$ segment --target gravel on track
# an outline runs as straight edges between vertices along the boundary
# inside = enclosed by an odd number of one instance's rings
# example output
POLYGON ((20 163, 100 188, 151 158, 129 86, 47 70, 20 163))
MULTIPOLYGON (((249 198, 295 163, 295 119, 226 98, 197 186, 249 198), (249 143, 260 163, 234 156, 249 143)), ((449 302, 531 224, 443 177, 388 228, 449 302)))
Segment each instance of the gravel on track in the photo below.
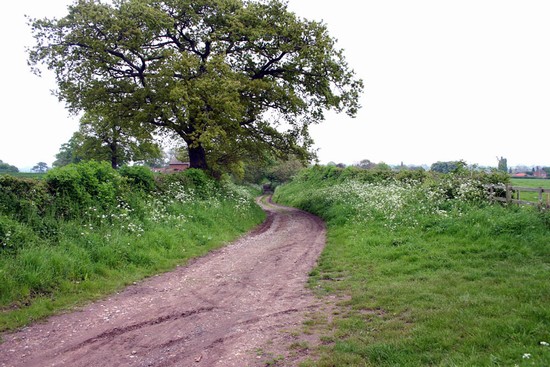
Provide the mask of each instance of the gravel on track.
POLYGON ((307 314, 319 309, 320 303, 306 286, 308 274, 314 266, 325 244, 325 226, 319 218, 299 210, 274 204, 264 198, 258 201, 268 213, 267 220, 253 231, 231 244, 167 273, 152 277, 133 285, 118 293, 73 312, 57 315, 16 332, 2 335, 3 342, 0 346, 0 367, 33 366, 109 367, 114 366, 194 366, 221 367, 266 366, 268 358, 277 358, 276 366, 296 366, 299 360, 307 356, 307 352, 297 353, 288 347, 301 339, 300 331, 307 314))

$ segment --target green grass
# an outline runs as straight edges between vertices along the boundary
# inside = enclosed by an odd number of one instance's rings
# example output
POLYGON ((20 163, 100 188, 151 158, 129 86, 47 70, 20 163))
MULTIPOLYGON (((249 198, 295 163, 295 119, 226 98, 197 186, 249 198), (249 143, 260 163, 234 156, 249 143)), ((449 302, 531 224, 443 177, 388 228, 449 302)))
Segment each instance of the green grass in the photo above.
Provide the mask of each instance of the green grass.
MULTIPOLYGON (((15 329, 45 317, 104 296, 145 277, 172 269, 176 266, 230 242, 264 220, 265 214, 254 202, 254 193, 230 183, 217 183, 200 172, 189 171, 181 175, 167 176, 162 187, 147 193, 132 187, 115 186, 121 190, 110 204, 96 195, 83 209, 81 202, 65 198, 61 203, 58 196, 48 197, 42 181, 38 184, 27 179, 20 182, 9 180, 0 182, 0 226, 0 331, 15 329), (37 204, 41 199, 46 205, 37 204)), ((104 190, 99 193, 110 199, 104 179, 97 181, 104 190)), ((74 171, 95 168, 91 165, 70 168, 74 171)), ((97 171, 118 177, 110 169, 97 171)), ((85 189, 79 191, 82 197, 85 189)))
MULTIPOLYGON (((454 199, 436 200, 439 212, 425 209, 429 205, 414 187, 408 187, 415 200, 400 197, 390 185, 386 191, 377 192, 376 205, 360 202, 365 190, 380 187, 358 186, 314 177, 307 180, 299 180, 278 190, 275 200, 310 210, 328 220, 328 241, 317 268, 311 272, 310 285, 321 296, 335 294, 350 300, 341 302, 333 323, 324 328, 323 340, 331 341, 320 347, 318 361, 305 362, 304 366, 535 366, 550 365, 550 348, 539 343, 550 342, 550 240, 550 216, 529 208, 491 206, 454 199), (379 205, 387 195, 387 206, 395 209, 386 212, 386 207, 379 205)), ((430 191, 424 185, 421 190, 430 191)))
MULTIPOLYGON (((540 187, 550 189, 550 179, 525 179, 511 178, 511 184, 515 186, 526 187, 538 188, 540 187)), ((521 200, 529 201, 534 202, 538 202, 539 198, 538 193, 532 192, 521 192, 520 195, 521 200)), ((546 193, 543 196, 543 202, 550 203, 550 194, 546 193)))
POLYGON ((45 175, 45 173, 40 173, 22 172, 18 172, 16 173, 0 173, 0 175, 9 175, 14 177, 23 178, 42 179, 45 175))
POLYGON ((511 183, 516 186, 533 187, 537 188, 540 187, 546 188, 550 188, 550 179, 531 179, 511 178, 511 183))
POLYGON ((244 213, 236 211, 230 203, 222 204, 212 211, 206 204, 188 204, 183 212, 189 218, 182 228, 175 227, 173 222, 152 225, 139 235, 105 226, 84 231, 79 223, 65 223, 60 230, 63 234, 62 239, 56 246, 32 246, 22 249, 16 255, 0 257, 0 331, 17 328, 65 309, 71 308, 103 296, 145 277, 173 269, 176 265, 185 264, 188 259, 202 255, 231 241, 263 220, 265 214, 256 208, 244 213))

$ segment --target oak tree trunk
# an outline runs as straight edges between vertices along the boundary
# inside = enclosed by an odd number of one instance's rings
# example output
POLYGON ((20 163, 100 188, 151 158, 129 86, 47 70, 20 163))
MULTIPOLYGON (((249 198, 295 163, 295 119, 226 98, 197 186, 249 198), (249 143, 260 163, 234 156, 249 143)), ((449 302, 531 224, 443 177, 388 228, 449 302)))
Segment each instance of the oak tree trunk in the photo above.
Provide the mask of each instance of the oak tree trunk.
POLYGON ((192 146, 194 147, 189 146, 188 150, 190 163, 190 168, 196 168, 205 170, 208 168, 206 160, 206 152, 204 148, 200 144, 197 146, 192 146))
POLYGON ((118 145, 116 141, 114 142, 112 142, 109 146, 111 154, 111 165, 113 169, 117 169, 119 165, 118 156, 118 145))

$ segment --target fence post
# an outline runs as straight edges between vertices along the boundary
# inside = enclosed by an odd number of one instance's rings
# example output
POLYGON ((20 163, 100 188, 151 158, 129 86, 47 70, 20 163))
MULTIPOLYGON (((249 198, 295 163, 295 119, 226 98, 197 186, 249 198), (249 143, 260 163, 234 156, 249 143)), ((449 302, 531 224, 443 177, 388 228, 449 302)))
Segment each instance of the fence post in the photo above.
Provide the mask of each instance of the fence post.
POLYGON ((510 204, 512 200, 512 192, 511 185, 507 184, 506 185, 506 200, 507 204, 510 204))

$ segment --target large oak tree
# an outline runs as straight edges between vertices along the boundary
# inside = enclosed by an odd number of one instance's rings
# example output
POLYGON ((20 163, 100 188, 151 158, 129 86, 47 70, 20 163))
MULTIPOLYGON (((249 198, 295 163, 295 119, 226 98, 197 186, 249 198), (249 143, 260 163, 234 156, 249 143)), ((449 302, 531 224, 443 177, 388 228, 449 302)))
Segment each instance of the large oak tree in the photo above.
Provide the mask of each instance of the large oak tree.
POLYGON ((363 85, 346 63, 342 50, 338 49, 325 24, 300 18, 288 10, 286 3, 281 1, 205 0, 114 0, 110 5, 97 0, 79 0, 68 8, 68 14, 60 19, 31 19, 30 23, 36 43, 29 51, 29 63, 37 73, 43 64, 55 73, 58 86, 57 94, 72 112, 94 110, 115 111, 121 122, 130 121, 134 124, 153 125, 181 137, 187 145, 192 167, 206 169, 214 160, 231 162, 241 156, 259 157, 267 149, 278 155, 293 154, 307 159, 312 142, 308 133, 308 125, 323 121, 325 110, 332 109, 354 116, 359 108, 358 101, 363 85))

